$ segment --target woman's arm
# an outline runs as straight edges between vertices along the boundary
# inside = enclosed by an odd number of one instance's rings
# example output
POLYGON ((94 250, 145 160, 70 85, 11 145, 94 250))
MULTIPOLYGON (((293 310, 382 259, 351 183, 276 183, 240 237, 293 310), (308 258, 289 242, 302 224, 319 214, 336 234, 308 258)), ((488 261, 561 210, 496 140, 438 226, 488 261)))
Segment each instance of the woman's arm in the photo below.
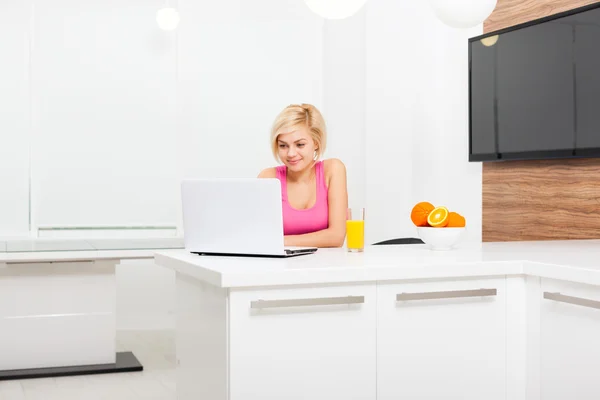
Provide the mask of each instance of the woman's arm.
POLYGON ((326 169, 331 171, 329 175, 331 176, 328 189, 329 225, 327 229, 300 235, 286 235, 284 239, 285 246, 332 247, 341 247, 344 242, 346 234, 346 214, 348 206, 348 201, 346 171, 345 165, 339 159, 331 159, 326 161, 328 164, 326 169))
POLYGON ((267 168, 261 171, 257 177, 258 178, 276 178, 277 176, 276 172, 276 168, 272 167, 271 168, 267 168))

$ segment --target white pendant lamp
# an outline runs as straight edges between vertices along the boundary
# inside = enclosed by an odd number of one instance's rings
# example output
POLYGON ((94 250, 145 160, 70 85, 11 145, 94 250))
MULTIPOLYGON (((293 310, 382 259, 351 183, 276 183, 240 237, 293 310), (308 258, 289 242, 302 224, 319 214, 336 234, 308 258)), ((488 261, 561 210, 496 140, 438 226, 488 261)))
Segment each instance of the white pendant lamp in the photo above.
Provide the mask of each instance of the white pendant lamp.
POLYGON ((484 22, 494 10, 498 0, 429 0, 431 6, 435 14, 442 22, 451 27, 464 29, 476 26, 484 22))
POLYGON ((167 7, 158 10, 156 14, 156 20, 158 25, 160 29, 167 31, 171 31, 176 29, 179 23, 180 19, 179 13, 176 9, 167 6, 167 7))
POLYGON ((361 9, 367 0, 305 0, 305 2, 311 11, 320 16, 327 19, 343 19, 352 16, 361 9))

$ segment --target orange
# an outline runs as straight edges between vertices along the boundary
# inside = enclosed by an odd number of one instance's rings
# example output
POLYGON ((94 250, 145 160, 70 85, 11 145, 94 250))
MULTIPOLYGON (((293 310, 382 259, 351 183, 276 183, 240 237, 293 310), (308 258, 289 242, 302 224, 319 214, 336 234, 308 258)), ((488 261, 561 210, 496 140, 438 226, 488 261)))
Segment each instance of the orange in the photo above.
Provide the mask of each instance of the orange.
POLYGON ((417 226, 428 226, 427 218, 430 213, 435 207, 431 203, 427 202, 418 202, 413 208, 411 212, 411 219, 413 223, 417 226))
POLYGON ((440 206, 431 211, 428 216, 427 219, 428 224, 433 227, 445 227, 448 223, 449 210, 446 207, 440 206))
POLYGON ((448 222, 447 227, 465 227, 466 223, 466 222, 465 218, 461 215, 455 212, 450 212, 448 216, 448 222))

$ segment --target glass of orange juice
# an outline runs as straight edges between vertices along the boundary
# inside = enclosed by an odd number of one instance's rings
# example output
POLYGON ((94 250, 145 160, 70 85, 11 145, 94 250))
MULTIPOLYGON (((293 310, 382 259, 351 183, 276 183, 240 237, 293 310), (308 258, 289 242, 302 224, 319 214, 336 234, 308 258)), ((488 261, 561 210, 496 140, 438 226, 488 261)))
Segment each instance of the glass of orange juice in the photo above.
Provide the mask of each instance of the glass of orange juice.
POLYGON ((365 208, 348 208, 347 211, 346 230, 347 238, 347 248, 349 252, 362 252, 364 249, 364 230, 365 208))

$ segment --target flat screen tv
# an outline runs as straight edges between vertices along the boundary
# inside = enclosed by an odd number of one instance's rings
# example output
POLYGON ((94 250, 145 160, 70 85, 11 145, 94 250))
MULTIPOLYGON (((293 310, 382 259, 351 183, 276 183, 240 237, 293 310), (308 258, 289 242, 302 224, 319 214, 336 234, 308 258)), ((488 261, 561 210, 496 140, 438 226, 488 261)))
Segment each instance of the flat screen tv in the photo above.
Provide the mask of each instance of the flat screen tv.
POLYGON ((586 157, 600 157, 600 2, 591 5, 469 39, 469 161, 491 161, 586 157))

